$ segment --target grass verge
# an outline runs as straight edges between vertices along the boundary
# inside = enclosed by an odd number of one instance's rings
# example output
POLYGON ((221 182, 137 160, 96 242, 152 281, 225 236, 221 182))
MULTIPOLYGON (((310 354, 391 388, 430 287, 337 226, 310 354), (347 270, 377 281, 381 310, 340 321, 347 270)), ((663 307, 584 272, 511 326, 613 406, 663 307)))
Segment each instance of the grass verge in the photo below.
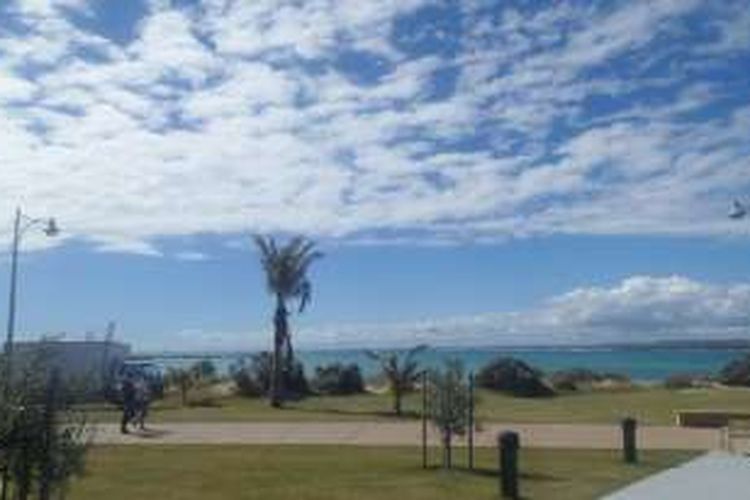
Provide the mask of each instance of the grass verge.
MULTIPOLYGON (((742 388, 669 390, 662 388, 634 388, 620 391, 596 391, 566 394, 551 398, 533 399, 514 398, 486 391, 479 391, 478 419, 485 422, 562 423, 615 423, 628 414, 647 425, 670 425, 673 421, 673 411, 684 409, 720 409, 750 411, 750 390, 742 388)), ((249 399, 234 397, 214 399, 211 406, 181 407, 175 397, 155 403, 151 417, 155 422, 231 422, 254 421, 311 421, 392 420, 390 397, 386 395, 364 394, 351 396, 310 397, 299 402, 291 403, 283 410, 271 409, 265 399, 249 399)), ((93 419, 99 421, 116 421, 119 413, 113 408, 97 407, 91 414, 93 419)), ((406 397, 404 405, 406 415, 416 415, 420 409, 420 399, 418 393, 406 397)))
MULTIPOLYGON (((156 498, 163 500, 323 499, 327 500, 348 499, 374 500, 400 498, 433 500, 463 498, 497 498, 496 456, 492 450, 479 450, 477 457, 477 471, 457 470, 421 469, 421 452, 415 448, 381 448, 306 446, 200 446, 154 447, 97 447, 91 452, 88 476, 73 483, 70 497, 79 500, 130 500, 134 498, 156 498)), ((658 451, 644 453, 640 465, 623 465, 618 454, 610 451, 566 450, 534 450, 521 451, 521 488, 523 496, 530 499, 583 500, 596 498, 647 475, 689 459, 693 455, 687 452, 658 451)), ((465 450, 456 452, 456 464, 465 462, 465 450)), ((437 460, 438 452, 434 449, 432 459, 437 460)))

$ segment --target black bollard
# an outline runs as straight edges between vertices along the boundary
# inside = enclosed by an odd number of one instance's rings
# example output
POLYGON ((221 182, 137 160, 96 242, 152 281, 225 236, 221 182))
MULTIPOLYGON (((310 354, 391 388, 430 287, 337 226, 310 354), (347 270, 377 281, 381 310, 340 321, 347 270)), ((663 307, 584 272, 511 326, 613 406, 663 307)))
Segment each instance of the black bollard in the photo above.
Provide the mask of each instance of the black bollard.
POLYGON ((520 439, 518 433, 510 431, 501 433, 498 437, 501 497, 515 500, 519 499, 518 470, 518 453, 520 446, 520 439))
POLYGON ((421 375, 422 391, 422 412, 421 416, 422 430, 422 467, 427 470, 428 467, 427 444, 427 433, 428 411, 428 399, 427 376, 427 372, 423 371, 421 375))
POLYGON ((637 446, 636 442, 637 428, 637 421, 633 418, 628 417, 622 420, 623 446, 623 453, 624 461, 629 464, 637 463, 637 446))

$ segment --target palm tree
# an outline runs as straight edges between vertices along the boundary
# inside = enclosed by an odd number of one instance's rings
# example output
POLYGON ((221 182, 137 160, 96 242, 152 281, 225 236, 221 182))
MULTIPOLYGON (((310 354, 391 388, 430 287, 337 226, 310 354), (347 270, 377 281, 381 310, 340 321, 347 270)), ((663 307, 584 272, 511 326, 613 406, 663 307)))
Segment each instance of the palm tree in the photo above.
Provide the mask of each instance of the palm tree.
POLYGON ((393 409, 396 415, 401 416, 402 412, 402 400, 403 394, 412 389, 420 375, 419 364, 414 357, 429 347, 426 345, 419 345, 402 354, 396 351, 366 351, 366 355, 380 364, 382 373, 386 378, 394 398, 393 405, 393 409))
POLYGON ((189 391, 196 386, 197 378, 197 373, 195 369, 179 368, 170 368, 167 372, 166 380, 168 385, 177 388, 179 392, 181 404, 183 407, 188 405, 189 401, 189 391))
POLYGON ((314 250, 315 243, 301 236, 293 238, 284 246, 278 247, 273 237, 256 235, 254 240, 261 253, 261 264, 265 272, 268 291, 277 299, 273 322, 274 326, 273 374, 271 379, 270 396, 271 406, 281 407, 283 388, 283 370, 290 374, 293 367, 293 352, 288 320, 289 312, 288 303, 294 301, 298 302, 298 312, 302 312, 310 301, 312 288, 306 272, 313 261, 321 257, 322 253, 314 250))

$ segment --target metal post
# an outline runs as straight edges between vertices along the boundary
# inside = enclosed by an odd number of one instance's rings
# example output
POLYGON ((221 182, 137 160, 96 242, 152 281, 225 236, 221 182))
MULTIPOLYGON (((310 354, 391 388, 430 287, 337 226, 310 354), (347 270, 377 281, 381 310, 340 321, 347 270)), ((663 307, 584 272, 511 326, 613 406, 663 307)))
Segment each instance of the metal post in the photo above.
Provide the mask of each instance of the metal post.
POLYGON ((427 372, 423 370, 422 375, 422 416, 422 465, 425 470, 428 466, 427 447, 427 409, 428 404, 427 397, 427 372))
POLYGON ((510 431, 501 433, 498 437, 499 458, 500 472, 500 479, 501 497, 515 500, 519 500, 518 469, 518 451, 520 447, 520 439, 518 433, 510 431))
POLYGON ((57 404, 59 389, 59 374, 57 369, 53 369, 49 379, 43 410, 44 426, 42 465, 39 489, 39 500, 49 500, 51 496, 53 470, 54 464, 52 454, 55 429, 55 413, 57 408, 57 404))
POLYGON ((468 419, 468 466, 469 470, 474 470, 474 376, 473 372, 469 374, 469 396, 468 419))
POLYGON ((18 250, 20 235, 21 209, 17 207, 15 215, 14 228, 11 250, 11 270, 9 294, 9 304, 6 335, 5 352, 5 386, 4 388, 6 397, 10 395, 13 372, 13 348, 15 324, 16 304, 17 272, 18 262, 18 250))
POLYGON ((636 442, 637 426, 637 421, 633 418, 628 417, 622 420, 621 427, 622 425, 623 441, 623 457, 625 462, 631 464, 637 463, 637 446, 636 442))

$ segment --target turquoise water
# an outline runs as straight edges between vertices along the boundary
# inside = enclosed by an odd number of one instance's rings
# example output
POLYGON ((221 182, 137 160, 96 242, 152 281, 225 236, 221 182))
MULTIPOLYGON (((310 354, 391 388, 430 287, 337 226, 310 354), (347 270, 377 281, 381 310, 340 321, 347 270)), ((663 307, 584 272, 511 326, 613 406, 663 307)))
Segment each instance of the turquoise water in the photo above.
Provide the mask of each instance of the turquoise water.
MULTIPOLYGON (((714 374, 732 359, 747 354, 747 350, 729 349, 686 349, 664 348, 593 349, 560 349, 554 348, 534 349, 468 348, 464 349, 433 349, 420 354, 418 358, 425 367, 439 366, 445 358, 454 357, 461 359, 468 370, 476 371, 497 356, 514 356, 546 372, 570 368, 581 368, 625 374, 635 380, 650 381, 661 380, 674 373, 714 374)), ((300 351, 295 354, 303 361, 307 374, 312 374, 316 366, 337 362, 358 364, 367 378, 378 374, 378 366, 360 350, 326 350, 322 351, 300 351)), ((187 357, 161 357, 157 355, 148 360, 161 368, 190 365, 200 359, 194 355, 187 357)), ((241 359, 244 354, 206 354, 203 359, 213 359, 220 372, 227 373, 231 365, 241 359)))

